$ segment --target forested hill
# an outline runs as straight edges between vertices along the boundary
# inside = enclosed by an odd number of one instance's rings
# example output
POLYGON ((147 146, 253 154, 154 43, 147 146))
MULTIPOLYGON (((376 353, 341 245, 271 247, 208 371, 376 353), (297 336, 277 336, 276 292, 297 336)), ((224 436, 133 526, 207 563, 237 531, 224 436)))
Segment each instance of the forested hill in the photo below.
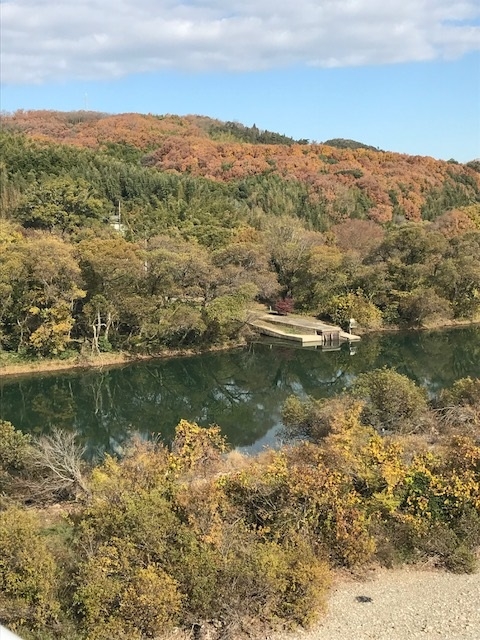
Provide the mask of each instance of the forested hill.
MULTIPOLYGON (((109 155, 139 166, 153 167, 159 170, 204 177, 226 183, 237 182, 247 197, 255 178, 268 176, 280 178, 274 191, 282 190, 285 182, 301 183, 304 199, 318 210, 311 222, 317 229, 350 218, 366 218, 376 222, 433 220, 446 211, 464 207, 480 201, 480 178, 478 163, 459 164, 453 160, 446 162, 424 157, 379 151, 373 147, 351 140, 333 139, 324 144, 307 144, 306 140, 295 141, 287 136, 231 122, 226 123, 200 116, 162 116, 131 114, 112 115, 90 112, 23 111, 2 117, 3 130, 23 132, 33 139, 104 150, 109 155)), ((271 201, 274 210, 278 203, 271 201)))
POLYGON ((199 117, 125 115, 111 116, 92 113, 21 112, 3 117, 0 140, 0 363, 5 354, 50 356, 82 350, 95 353, 112 348, 153 353, 168 347, 194 346, 237 341, 253 303, 281 304, 342 324, 353 316, 364 328, 391 325, 424 326, 459 319, 478 320, 480 312, 480 175, 477 162, 466 165, 380 151, 352 141, 331 140, 332 146, 295 141, 280 134, 199 117))

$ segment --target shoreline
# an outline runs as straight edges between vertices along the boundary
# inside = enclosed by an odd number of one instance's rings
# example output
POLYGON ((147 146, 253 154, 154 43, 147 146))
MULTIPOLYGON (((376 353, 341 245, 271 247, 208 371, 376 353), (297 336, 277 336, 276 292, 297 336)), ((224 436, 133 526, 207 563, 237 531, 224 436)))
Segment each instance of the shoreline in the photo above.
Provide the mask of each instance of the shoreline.
MULTIPOLYGON (((209 353, 232 350, 246 345, 246 340, 240 341, 230 344, 203 348, 175 349, 162 351, 154 354, 133 354, 125 352, 102 353, 98 355, 81 356, 80 353, 71 359, 65 360, 58 358, 8 363, 2 364, 0 360, 0 379, 20 377, 38 373, 43 374, 54 373, 60 371, 88 370, 106 367, 119 367, 138 362, 171 358, 187 357, 209 353)), ((389 333, 439 331, 453 329, 480 326, 480 320, 470 321, 454 321, 411 329, 396 326, 372 330, 358 330, 357 336, 378 335, 389 333)))
POLYGON ((245 342, 239 342, 229 345, 224 345, 202 349, 177 349, 151 354, 131 354, 124 352, 102 353, 96 356, 76 357, 68 360, 56 359, 49 359, 27 362, 0 364, 0 379, 21 377, 36 374, 46 374, 60 371, 89 370, 95 369, 119 367, 139 362, 185 357, 230 350, 244 346, 245 342))

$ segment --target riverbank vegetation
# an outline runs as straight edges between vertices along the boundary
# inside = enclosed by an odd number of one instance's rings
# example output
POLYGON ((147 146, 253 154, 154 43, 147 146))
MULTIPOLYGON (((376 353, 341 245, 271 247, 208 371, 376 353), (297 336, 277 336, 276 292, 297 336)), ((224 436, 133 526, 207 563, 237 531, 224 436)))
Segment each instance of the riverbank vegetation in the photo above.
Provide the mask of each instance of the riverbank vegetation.
POLYGON ((298 310, 343 325, 353 316, 363 328, 416 327, 478 319, 480 311, 480 178, 477 163, 460 164, 379 151, 357 143, 335 140, 325 145, 292 140, 274 133, 198 117, 111 115, 89 113, 21 112, 2 117, 0 184, 0 364, 16 359, 63 358, 69 360, 114 351, 148 355, 167 349, 202 348, 239 341, 253 303, 275 304, 286 300, 298 310))
POLYGON ((280 451, 266 451, 252 458, 227 450, 218 426, 205 429, 181 420, 170 448, 157 441, 132 440, 118 458, 107 455, 95 464, 86 464, 74 435, 59 431, 35 440, 0 421, 0 622, 19 631, 26 640, 135 638, 166 637, 176 629, 198 635, 208 626, 212 638, 247 638, 273 627, 309 626, 321 613, 327 600, 331 572, 341 567, 355 570, 373 562, 385 566, 422 562, 457 572, 475 571, 480 540, 480 379, 462 379, 431 402, 413 382, 391 370, 379 369, 359 377, 349 392, 326 401, 292 398, 284 406, 285 445, 280 451))

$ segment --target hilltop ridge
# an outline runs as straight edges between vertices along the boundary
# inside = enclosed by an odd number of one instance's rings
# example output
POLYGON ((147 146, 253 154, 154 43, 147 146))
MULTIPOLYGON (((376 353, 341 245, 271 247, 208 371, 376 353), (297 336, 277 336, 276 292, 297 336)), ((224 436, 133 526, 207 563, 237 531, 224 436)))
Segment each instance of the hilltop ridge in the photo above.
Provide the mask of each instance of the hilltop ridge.
POLYGON ((294 140, 288 136, 230 122, 225 123, 205 116, 145 115, 132 113, 114 115, 92 112, 20 111, 2 116, 2 129, 8 132, 20 132, 37 141, 52 142, 103 151, 139 165, 179 174, 187 174, 225 183, 239 182, 269 175, 285 181, 301 183, 308 192, 308 199, 324 203, 334 224, 349 218, 366 218, 378 223, 403 220, 434 220, 442 212, 477 204, 480 200, 480 175, 475 161, 466 164, 381 150, 360 142, 336 138, 323 143, 310 143, 306 140, 294 140))

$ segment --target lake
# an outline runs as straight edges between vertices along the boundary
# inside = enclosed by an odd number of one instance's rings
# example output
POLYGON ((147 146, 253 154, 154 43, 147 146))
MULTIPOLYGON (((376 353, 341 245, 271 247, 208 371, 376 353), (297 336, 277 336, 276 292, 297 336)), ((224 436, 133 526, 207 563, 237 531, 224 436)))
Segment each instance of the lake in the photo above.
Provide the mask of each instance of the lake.
POLYGON ((149 361, 108 369, 41 374, 0 380, 0 418, 11 422, 22 431, 37 434, 49 431, 53 426, 76 431, 87 445, 89 454, 120 451, 125 440, 137 433, 145 437, 158 433, 166 441, 171 440, 176 424, 183 418, 203 425, 218 424, 233 447, 252 452, 276 443, 275 435, 281 426, 281 407, 290 394, 319 398, 332 396, 348 386, 359 373, 385 366, 393 367, 427 389, 432 396, 462 377, 480 377, 480 326, 471 326, 441 331, 366 335, 351 351, 346 344, 338 351, 325 352, 319 349, 304 349, 264 342, 255 342, 242 349, 194 356, 149 361))

